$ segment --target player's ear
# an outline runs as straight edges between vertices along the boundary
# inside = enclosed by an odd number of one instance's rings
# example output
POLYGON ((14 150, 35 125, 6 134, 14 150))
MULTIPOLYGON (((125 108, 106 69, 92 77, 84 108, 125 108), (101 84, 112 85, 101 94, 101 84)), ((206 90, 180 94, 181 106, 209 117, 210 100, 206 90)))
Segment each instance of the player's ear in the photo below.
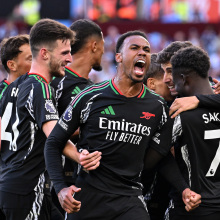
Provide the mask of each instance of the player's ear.
POLYGON ((10 71, 16 71, 17 69, 17 65, 15 61, 13 60, 8 60, 7 63, 7 65, 10 71))
POLYGON ((155 90, 156 87, 155 80, 154 78, 149 78, 148 77, 147 82, 146 84, 149 89, 154 90, 155 90))
POLYGON ((183 80, 183 85, 188 85, 190 80, 189 76, 184 74, 181 74, 182 82, 183 80))
POLYGON ((49 58, 49 53, 47 49, 45 48, 41 48, 40 50, 40 54, 43 59, 46 60, 49 58))
POLYGON ((97 42, 95 41, 93 41, 92 46, 92 52, 95 53, 97 49, 97 42))
POLYGON ((115 58, 115 59, 117 63, 121 63, 122 61, 122 54, 120 53, 116 53, 115 58))

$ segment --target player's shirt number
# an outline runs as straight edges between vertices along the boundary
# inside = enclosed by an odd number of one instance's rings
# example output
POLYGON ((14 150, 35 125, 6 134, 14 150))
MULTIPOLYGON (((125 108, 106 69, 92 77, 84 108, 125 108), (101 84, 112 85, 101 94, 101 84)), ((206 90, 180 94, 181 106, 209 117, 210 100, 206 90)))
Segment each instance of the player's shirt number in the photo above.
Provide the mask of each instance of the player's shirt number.
MULTIPOLYGON (((206 175, 206 177, 210 177, 214 176, 219 165, 220 161, 220 142, 219 140, 219 144, 214 158, 206 175)), ((210 139, 219 139, 220 137, 220 129, 215 129, 217 130, 211 130, 205 131, 204 136, 204 138, 205 140, 210 139)))
POLYGON ((16 151, 17 151, 17 146, 16 142, 19 132, 17 129, 17 125, 19 120, 18 121, 17 111, 16 114, 16 120, 12 126, 12 131, 14 135, 13 135, 14 137, 12 141, 12 134, 11 132, 7 132, 6 130, 11 119, 12 113, 13 103, 9 102, 7 105, 1 120, 1 139, 9 142, 9 150, 16 151))

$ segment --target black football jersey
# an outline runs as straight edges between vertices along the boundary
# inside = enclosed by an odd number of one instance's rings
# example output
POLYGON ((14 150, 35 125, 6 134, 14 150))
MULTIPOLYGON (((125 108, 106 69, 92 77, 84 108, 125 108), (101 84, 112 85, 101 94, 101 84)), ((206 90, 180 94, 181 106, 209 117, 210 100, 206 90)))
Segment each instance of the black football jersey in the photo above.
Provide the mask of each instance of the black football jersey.
POLYGON ((199 101, 199 107, 215 108, 219 109, 220 101, 220 94, 212 94, 210 95, 199 95, 195 96, 199 99, 200 103, 199 101))
MULTIPOLYGON (((144 157, 146 149, 151 146, 165 156, 170 148, 171 133, 168 129, 164 130, 164 125, 168 117, 168 109, 164 100, 157 95, 148 90, 144 84, 142 90, 138 96, 129 98, 122 95, 122 94, 115 85, 113 80, 108 80, 86 88, 74 98, 59 120, 46 143, 46 152, 49 145, 54 149, 66 142, 72 133, 79 127, 81 132, 77 147, 90 150, 88 152, 93 152, 97 150, 102 152, 102 157, 100 165, 96 170, 87 172, 81 171, 78 178, 82 178, 94 187, 106 192, 125 195, 142 195, 142 186, 139 181, 143 165, 144 157)), ((47 161, 50 166, 48 170, 57 192, 64 186, 60 181, 59 168, 53 155, 50 159, 47 156, 47 161)))
POLYGON ((0 101, 2 99, 3 95, 3 94, 7 88, 10 83, 5 79, 4 80, 0 82, 0 101))
POLYGON ((93 84, 91 81, 82 77, 76 72, 71 69, 72 68, 66 67, 65 70, 65 76, 62 78, 56 78, 51 82, 51 86, 55 89, 55 95, 57 102, 59 115, 63 115, 62 114, 69 104, 73 98, 87 86, 93 84))
POLYGON ((2 171, 0 175, 0 189, 3 191, 19 194, 27 194, 34 190, 40 190, 44 186, 45 180, 44 171, 45 173, 44 146, 46 137, 42 130, 42 126, 45 122, 58 119, 58 115, 53 90, 51 87, 43 77, 37 74, 33 74, 29 73, 19 78, 9 86, 4 95, 1 115, 2 119, 1 127, 2 131, 1 153, 2 161, 2 171))
MULTIPOLYGON (((173 129, 173 141, 175 143, 175 157, 182 174, 192 190, 202 195, 202 202, 198 208, 193 211, 194 214, 206 214, 211 211, 219 211, 220 207, 220 170, 219 166, 220 160, 220 111, 215 109, 210 109, 198 108, 194 110, 184 112, 175 118, 173 129)), ((182 212, 186 213, 182 199, 177 193, 173 192, 172 196, 177 205, 182 207, 182 212)))
MULTIPOLYGON (((55 89, 55 96, 56 98, 59 115, 62 115, 65 110, 74 97, 80 92, 87 86, 93 84, 89 79, 86 79, 82 77, 75 71, 68 67, 66 67, 65 70, 65 76, 62 78, 56 78, 51 82, 51 86, 55 89)), ((74 179, 72 178, 74 171, 74 170, 77 165, 77 163, 65 157, 65 161, 64 165, 66 181, 72 183, 74 183, 74 179)), ((75 143, 78 141, 78 137, 74 137, 70 139, 75 143)))

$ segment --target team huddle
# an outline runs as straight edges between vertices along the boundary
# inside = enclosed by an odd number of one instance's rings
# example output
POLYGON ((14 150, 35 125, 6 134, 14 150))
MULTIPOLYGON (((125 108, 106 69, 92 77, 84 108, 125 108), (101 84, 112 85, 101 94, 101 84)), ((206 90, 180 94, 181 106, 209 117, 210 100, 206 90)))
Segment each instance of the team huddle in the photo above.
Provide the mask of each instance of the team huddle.
POLYGON ((101 28, 95 23, 86 19, 75 20, 69 28, 53 19, 41 19, 31 29, 29 35, 20 35, 4 39, 1 43, 1 61, 9 77, 0 83, 0 127, 1 131, 0 160, 0 219, 15 220, 34 219, 103 220, 211 220, 220 220, 220 149, 219 145, 220 133, 220 120, 219 111, 220 97, 218 93, 220 83, 215 82, 209 77, 210 61, 207 52, 188 41, 174 41, 157 54, 151 54, 150 43, 145 33, 139 30, 129 31, 123 34, 118 38, 115 50, 115 59, 117 66, 115 77, 105 81, 94 83, 88 77, 92 69, 102 71, 101 61, 104 50, 104 39, 101 28))

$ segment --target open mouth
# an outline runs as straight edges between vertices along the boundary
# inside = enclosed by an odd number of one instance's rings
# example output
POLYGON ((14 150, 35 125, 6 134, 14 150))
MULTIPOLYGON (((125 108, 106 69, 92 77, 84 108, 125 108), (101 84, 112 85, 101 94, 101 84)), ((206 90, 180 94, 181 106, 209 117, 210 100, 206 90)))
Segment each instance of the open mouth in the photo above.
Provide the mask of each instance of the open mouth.
POLYGON ((141 60, 137 60, 137 61, 134 66, 134 70, 137 75, 143 75, 144 71, 145 61, 141 60))

